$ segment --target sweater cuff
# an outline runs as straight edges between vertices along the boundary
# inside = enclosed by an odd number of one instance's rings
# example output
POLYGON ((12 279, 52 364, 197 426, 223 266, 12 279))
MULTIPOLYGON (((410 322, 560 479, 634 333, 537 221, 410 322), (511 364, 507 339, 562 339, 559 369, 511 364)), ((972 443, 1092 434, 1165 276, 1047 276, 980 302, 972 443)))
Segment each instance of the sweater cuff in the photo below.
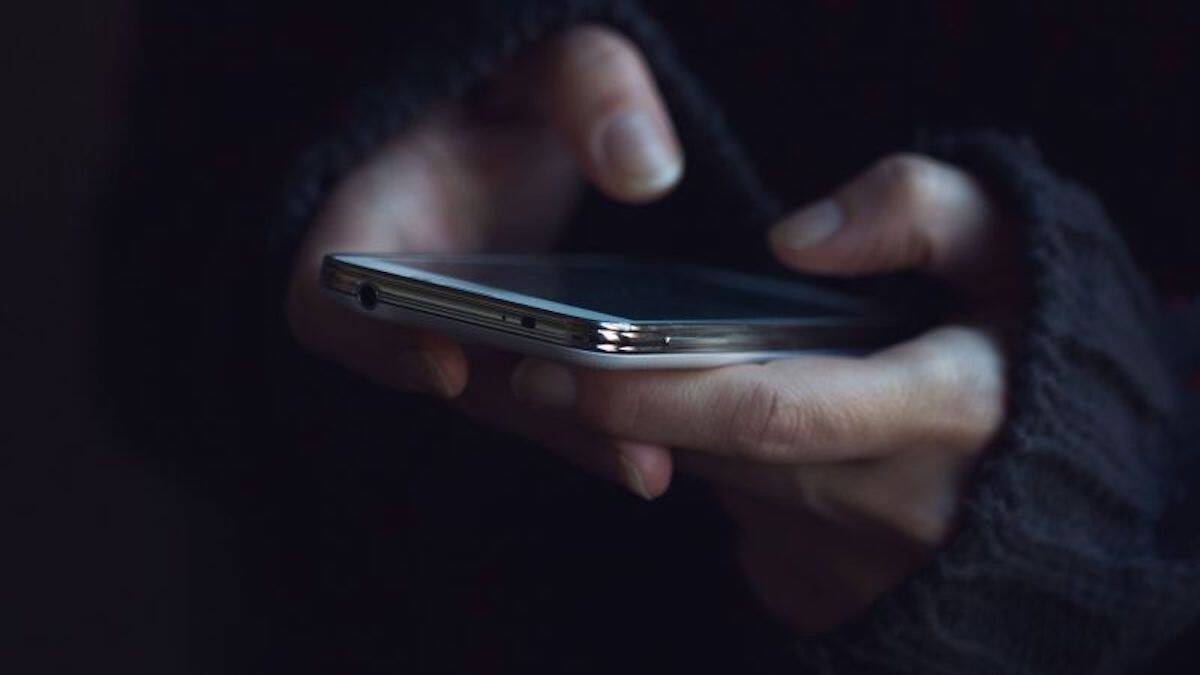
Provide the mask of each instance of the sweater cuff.
POLYGON ((900 664, 922 673, 998 672, 1122 672, 1150 657, 1155 649, 1195 618, 1200 589, 1195 566, 1196 549, 1166 551, 1158 538, 1171 509, 1173 465, 1182 458, 1171 452, 1168 428, 1174 404, 1173 386, 1149 332, 1157 311, 1147 287, 1095 197, 1048 170, 1030 145, 992 132, 935 138, 924 151, 974 172, 1023 229, 1024 270, 1033 283, 1033 301, 1014 357, 1008 422, 981 468, 964 506, 961 529, 932 563, 876 604, 863 619, 799 646, 801 657, 822 672, 893 672, 900 664))

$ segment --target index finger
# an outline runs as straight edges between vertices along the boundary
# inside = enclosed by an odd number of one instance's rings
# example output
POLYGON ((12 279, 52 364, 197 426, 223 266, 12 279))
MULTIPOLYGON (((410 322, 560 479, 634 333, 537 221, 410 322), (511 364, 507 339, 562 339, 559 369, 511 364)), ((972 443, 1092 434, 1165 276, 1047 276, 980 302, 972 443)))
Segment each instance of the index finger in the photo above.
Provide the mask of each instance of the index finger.
POLYGON ((816 356, 699 371, 617 371, 575 370, 547 362, 527 361, 514 372, 513 387, 519 397, 537 406, 575 414, 584 424, 613 436, 764 462, 830 461, 880 456, 900 449, 930 447, 968 450, 977 448, 997 427, 1002 409, 1004 375, 1002 354, 988 335, 970 328, 946 327, 868 358, 816 356))

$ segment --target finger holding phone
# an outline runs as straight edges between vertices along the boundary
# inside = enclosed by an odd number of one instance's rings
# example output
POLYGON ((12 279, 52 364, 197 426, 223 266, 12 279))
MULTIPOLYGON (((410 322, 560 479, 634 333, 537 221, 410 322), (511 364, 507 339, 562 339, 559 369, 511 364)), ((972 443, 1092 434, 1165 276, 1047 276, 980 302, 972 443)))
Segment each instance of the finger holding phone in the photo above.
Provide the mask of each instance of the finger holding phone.
POLYGON ((340 184, 312 224, 294 265, 287 300, 287 315, 294 334, 304 347, 387 386, 449 398, 460 395, 468 380, 468 364, 460 345, 437 334, 371 320, 336 305, 318 285, 319 273, 324 255, 336 252, 379 252, 452 253, 545 250, 555 243, 578 198, 583 179, 618 202, 641 203, 662 197, 678 183, 683 173, 683 154, 663 102, 644 59, 630 41, 607 29, 589 26, 572 29, 516 63, 476 101, 443 105, 429 112, 417 125, 385 146, 340 184))
POLYGON ((852 616, 919 566, 950 531, 967 477, 1004 417, 1005 356, 992 326, 1004 324, 1016 294, 992 287, 988 280, 1011 277, 995 212, 982 188, 959 169, 912 154, 885 159, 831 197, 786 218, 771 231, 770 245, 782 262, 799 271, 835 275, 918 269, 945 280, 978 302, 978 314, 864 358, 813 356, 698 371, 604 371, 533 360, 468 360, 462 346, 437 333, 371 320, 338 305, 318 288, 321 258, 337 251, 465 252, 546 248, 553 244, 586 179, 611 198, 638 204, 664 196, 683 175, 683 154, 647 66, 631 42, 605 29, 586 26, 566 32, 499 78, 486 102, 439 107, 344 181, 313 225, 296 263, 288 300, 289 319, 299 340, 307 347, 385 385, 454 399, 465 413, 528 436, 578 464, 649 499, 665 493, 675 469, 692 472, 712 482, 743 533, 741 551, 746 571, 766 604, 799 632, 819 631, 852 616))
POLYGON ((611 371, 575 369, 551 362, 528 360, 516 367, 512 382, 517 397, 535 409, 565 415, 596 432, 630 442, 653 473, 629 481, 648 499, 666 491, 667 479, 658 468, 670 459, 676 468, 709 479, 742 530, 742 560, 763 601, 800 633, 819 632, 855 615, 925 561, 953 528, 959 501, 971 470, 1003 421, 1007 364, 1001 336, 1017 295, 992 280, 1013 278, 1012 259, 999 254, 1006 248, 985 192, 965 172, 927 158, 902 154, 883 160, 830 198, 788 216, 769 233, 777 257, 796 270, 829 274, 854 274, 915 268, 946 280, 977 301, 977 314, 863 358, 811 356, 702 371, 611 371))

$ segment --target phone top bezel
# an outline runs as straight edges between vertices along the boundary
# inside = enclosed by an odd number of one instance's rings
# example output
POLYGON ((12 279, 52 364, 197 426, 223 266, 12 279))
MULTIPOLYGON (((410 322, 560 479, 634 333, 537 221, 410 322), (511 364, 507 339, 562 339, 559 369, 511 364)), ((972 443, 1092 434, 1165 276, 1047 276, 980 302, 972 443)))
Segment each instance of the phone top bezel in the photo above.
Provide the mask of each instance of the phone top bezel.
MULTIPOLYGON (((375 302, 394 308, 444 318, 569 348, 613 354, 710 353, 834 348, 856 350, 873 348, 894 340, 902 330, 895 320, 885 316, 834 314, 810 317, 695 321, 637 321, 483 285, 405 265, 395 258, 471 260, 475 256, 375 256, 370 254, 338 253, 326 255, 321 269, 321 285, 369 314, 373 311, 361 302, 363 288, 372 288, 375 302), (385 271, 369 265, 384 260, 397 271, 385 271)), ((578 256, 574 260, 602 261, 610 258, 578 256)), ((488 256, 487 261, 502 260, 506 257, 488 256)), ((524 256, 507 256, 511 260, 521 260, 524 256)))

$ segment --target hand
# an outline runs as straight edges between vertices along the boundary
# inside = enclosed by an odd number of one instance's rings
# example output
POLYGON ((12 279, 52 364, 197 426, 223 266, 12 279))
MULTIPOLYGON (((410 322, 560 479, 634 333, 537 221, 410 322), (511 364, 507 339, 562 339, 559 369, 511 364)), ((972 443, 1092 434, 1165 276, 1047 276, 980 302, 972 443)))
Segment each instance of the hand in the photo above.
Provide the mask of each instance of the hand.
POLYGON ((286 308, 294 334, 305 347, 387 386, 451 398, 461 393, 468 380, 468 363, 460 346, 445 337, 363 317, 333 301, 317 284, 323 255, 334 252, 459 252, 538 249, 552 246, 577 199, 584 178, 612 199, 635 203, 657 199, 673 188, 682 176, 683 158, 669 116, 645 62, 631 42, 607 29, 581 26, 561 34, 522 57, 471 102, 441 104, 406 133, 390 142, 337 186, 323 211, 315 218, 294 264, 286 308))
POLYGON ((923 563, 952 530, 964 484, 1003 419, 1006 381, 1005 355, 994 330, 1006 321, 1015 300, 1015 265, 986 194, 972 178, 953 167, 917 155, 887 158, 832 196, 787 218, 770 231, 770 245, 784 264, 801 271, 845 275, 915 268, 948 281, 976 302, 976 314, 865 358, 816 356, 701 371, 596 372, 528 359, 513 372, 512 385, 517 396, 545 420, 549 412, 614 442, 626 472, 616 478, 649 499, 665 491, 675 468, 709 479, 742 531, 740 551, 745 570, 765 605, 802 634, 823 630, 854 616, 923 563))

